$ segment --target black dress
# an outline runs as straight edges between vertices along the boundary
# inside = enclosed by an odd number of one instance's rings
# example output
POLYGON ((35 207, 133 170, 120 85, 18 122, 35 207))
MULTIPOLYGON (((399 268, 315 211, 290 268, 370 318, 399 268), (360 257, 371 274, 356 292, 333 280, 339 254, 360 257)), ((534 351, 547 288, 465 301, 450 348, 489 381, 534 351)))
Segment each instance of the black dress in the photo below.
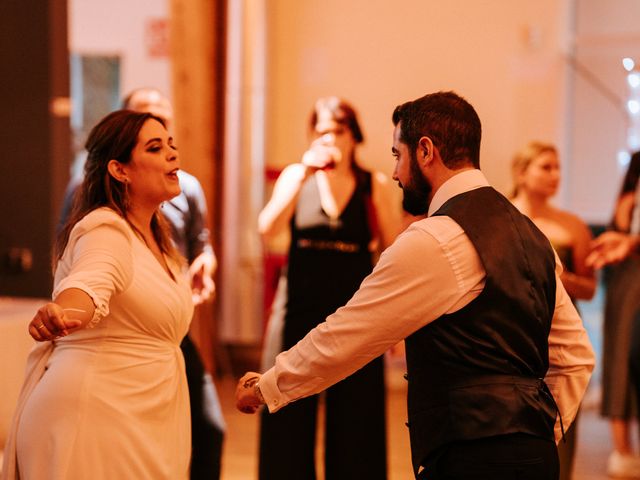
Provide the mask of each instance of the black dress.
MULTIPOLYGON (((349 300, 372 269, 372 255, 368 248, 372 238, 371 175, 357 168, 354 193, 338 219, 330 219, 322 209, 316 180, 313 175, 303 184, 291 223, 291 241, 288 270, 288 297, 283 336, 283 348, 287 349, 293 346, 312 329, 349 300)), ((363 478, 370 479, 386 479, 386 433, 383 358, 379 357, 346 379, 326 390, 325 407, 325 479, 332 480, 363 478)), ((313 396, 295 402, 273 414, 263 411, 261 419, 260 450, 260 480, 315 480, 315 445, 318 396, 313 396)))

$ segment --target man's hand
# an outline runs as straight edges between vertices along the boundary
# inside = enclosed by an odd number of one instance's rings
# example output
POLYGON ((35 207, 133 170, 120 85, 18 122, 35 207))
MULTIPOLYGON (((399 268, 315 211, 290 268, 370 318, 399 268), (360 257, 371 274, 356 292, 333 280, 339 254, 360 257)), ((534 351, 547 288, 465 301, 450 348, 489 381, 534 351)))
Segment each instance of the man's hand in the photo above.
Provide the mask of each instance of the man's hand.
POLYGON ((259 391, 256 386, 262 376, 254 372, 247 372, 238 382, 236 389, 236 408, 243 413, 254 414, 264 402, 264 401, 258 393, 259 391))
POLYGON ((189 267, 189 273, 192 291, 192 297, 194 304, 198 305, 211 298, 215 290, 215 286, 213 278, 217 265, 216 256, 210 252, 204 252, 197 256, 189 267))
POLYGON ((618 232, 609 231, 602 234, 595 239, 591 245, 592 250, 585 260, 586 265, 597 269, 604 266, 622 261, 632 254, 639 244, 639 237, 618 232))

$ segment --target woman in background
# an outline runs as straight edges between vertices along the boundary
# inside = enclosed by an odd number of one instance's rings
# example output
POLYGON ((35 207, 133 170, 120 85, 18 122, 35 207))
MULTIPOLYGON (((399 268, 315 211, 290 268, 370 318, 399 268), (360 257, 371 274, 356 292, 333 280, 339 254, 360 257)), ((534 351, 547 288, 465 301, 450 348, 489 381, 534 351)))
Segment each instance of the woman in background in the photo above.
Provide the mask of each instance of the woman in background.
MULTIPOLYGON (((640 478, 640 458, 634 453, 631 437, 631 418, 638 413, 633 400, 633 389, 629 361, 630 351, 635 348, 632 344, 634 316, 640 307, 640 260, 634 255, 621 263, 609 266, 605 270, 606 291, 603 330, 602 395, 601 414, 609 419, 612 433, 613 449, 608 459, 607 470, 610 475, 616 477, 633 477, 640 478)), ((635 192, 640 174, 640 152, 636 152, 632 156, 617 199, 609 230, 627 233, 631 230, 631 221, 636 199, 635 192)))
POLYGON ((190 456, 189 402, 183 357, 179 346, 188 329, 193 308, 185 261, 177 254, 159 207, 161 203, 180 194, 177 150, 161 119, 151 114, 122 110, 109 114, 91 131, 86 146, 88 153, 84 178, 73 212, 57 237, 53 301, 40 308, 29 325, 29 332, 39 343, 30 356, 27 375, 14 417, 2 479, 32 480, 51 479, 79 480, 84 479, 109 480, 121 478, 187 480, 190 456))
MULTIPOLYGON (((567 292, 574 302, 578 300, 590 300, 595 293, 596 281, 594 271, 585 264, 585 260, 590 251, 591 233, 587 225, 578 217, 552 205, 551 199, 557 192, 560 181, 560 166, 556 148, 552 145, 534 141, 529 143, 515 155, 512 165, 512 172, 515 188, 512 199, 513 204, 524 214, 528 216, 547 237, 556 251, 564 267, 564 271, 560 277, 567 292)), ((575 450, 577 419, 565 434, 566 442, 559 443, 560 471, 560 480, 571 480, 575 450)))
MULTIPOLYGON (((259 230, 266 238, 290 227, 291 237, 287 271, 287 293, 282 342, 283 349, 289 349, 325 318, 347 302, 373 267, 373 252, 378 241, 384 249, 396 237, 398 222, 395 218, 389 180, 382 173, 365 171, 356 161, 356 146, 364 140, 354 108, 334 96, 317 100, 310 119, 311 144, 300 161, 285 168, 275 184, 272 197, 259 216, 259 230)), ((379 357, 348 378, 327 390, 325 400, 325 477, 334 480, 361 478, 386 480, 386 433, 383 358, 379 357)), ((264 480, 315 480, 315 448, 318 395, 293 403, 273 415, 264 410, 261 417, 260 450, 260 478, 264 480)))

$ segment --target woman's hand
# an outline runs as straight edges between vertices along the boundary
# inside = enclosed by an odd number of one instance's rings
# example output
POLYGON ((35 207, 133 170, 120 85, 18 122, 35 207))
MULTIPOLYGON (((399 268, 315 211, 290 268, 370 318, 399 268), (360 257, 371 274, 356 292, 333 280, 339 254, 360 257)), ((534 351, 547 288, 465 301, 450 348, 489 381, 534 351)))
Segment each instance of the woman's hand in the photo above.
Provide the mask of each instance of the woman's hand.
POLYGON ((310 147, 303 155, 301 163, 309 168, 319 170, 327 170, 335 168, 336 163, 341 162, 342 153, 337 147, 326 144, 321 137, 312 142, 310 147))
POLYGON ((30 335, 37 341, 48 341, 65 336, 82 326, 83 322, 78 319, 71 318, 75 309, 64 309, 56 303, 51 302, 46 304, 39 309, 34 317, 31 321, 28 328, 30 335))
POLYGON ((640 236, 630 235, 614 231, 610 231, 602 234, 592 242, 592 249, 586 260, 586 264, 596 269, 601 268, 606 265, 620 262, 624 260, 637 250, 640 243, 640 236))

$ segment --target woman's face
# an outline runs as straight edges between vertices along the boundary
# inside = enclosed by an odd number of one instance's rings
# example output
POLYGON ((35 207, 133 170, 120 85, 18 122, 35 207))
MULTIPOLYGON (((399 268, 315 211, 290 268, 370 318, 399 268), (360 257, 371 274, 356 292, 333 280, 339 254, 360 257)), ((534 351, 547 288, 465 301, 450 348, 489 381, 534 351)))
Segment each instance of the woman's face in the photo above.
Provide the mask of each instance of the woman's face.
POLYGON ((177 153, 177 149, 167 131, 162 124, 153 119, 148 119, 138 133, 138 141, 132 152, 131 160, 125 167, 127 174, 130 199, 132 203, 155 204, 157 205, 180 194, 180 188, 177 175, 180 165, 177 153))
POLYGON ((318 143, 324 146, 338 149, 340 152, 340 156, 334 156, 335 162, 344 161, 349 161, 352 157, 352 153, 356 144, 351 131, 348 127, 337 122, 330 112, 324 112, 320 111, 318 115, 318 119, 313 133, 314 137, 314 143, 318 143))
POLYGON ((519 187, 531 193, 546 197, 552 197, 557 191, 560 180, 560 167, 557 155, 554 151, 545 151, 534 158, 519 176, 519 187))

